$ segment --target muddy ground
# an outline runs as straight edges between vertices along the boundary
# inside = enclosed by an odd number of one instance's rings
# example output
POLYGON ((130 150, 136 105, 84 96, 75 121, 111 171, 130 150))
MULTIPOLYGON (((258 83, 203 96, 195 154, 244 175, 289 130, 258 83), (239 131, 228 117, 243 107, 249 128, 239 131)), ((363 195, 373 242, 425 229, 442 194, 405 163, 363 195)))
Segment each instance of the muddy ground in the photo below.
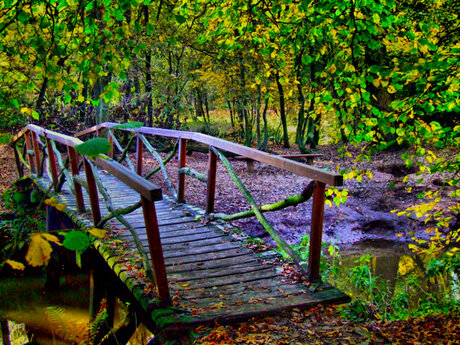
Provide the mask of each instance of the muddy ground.
MULTIPOLYGON (((425 223, 425 219, 417 218, 414 214, 410 217, 400 216, 390 211, 403 209, 411 205, 421 203, 416 194, 422 191, 441 189, 441 195, 446 196, 453 190, 443 186, 442 177, 426 175, 422 183, 415 183, 421 176, 416 173, 416 168, 407 168, 400 157, 404 151, 388 152, 380 152, 372 157, 371 161, 355 162, 349 157, 341 158, 337 151, 337 146, 320 146, 318 152, 324 156, 315 159, 314 165, 335 172, 339 164, 341 169, 353 167, 370 170, 373 176, 371 180, 366 175, 361 182, 354 180, 346 180, 343 187, 349 190, 348 200, 339 206, 325 206, 324 233, 323 239, 327 242, 342 245, 357 243, 367 240, 384 241, 404 241, 412 236, 397 236, 401 234, 406 235, 414 230, 419 237, 429 236, 424 231, 434 222, 425 223), (407 175, 407 183, 402 182, 407 175)), ((244 182, 259 204, 273 203, 292 195, 300 194, 311 180, 256 162, 254 172, 248 171, 246 162, 233 160, 232 163, 237 174, 244 182)), ((311 200, 295 207, 290 207, 280 211, 265 214, 269 220, 288 242, 292 244, 299 243, 300 239, 310 231, 311 215, 311 200)), ((232 213, 248 209, 248 204, 231 179, 223 165, 219 163, 217 175, 216 200, 215 212, 232 213)), ((206 200, 206 185, 193 178, 186 176, 186 201, 204 208, 206 200)), ((268 235, 255 217, 232 222, 234 225, 244 230, 251 236, 267 239, 268 235)), ((207 172, 207 153, 194 152, 187 155, 187 164, 203 174, 207 172)), ((177 178, 177 162, 171 161, 167 166, 169 177, 175 182, 177 178)), ((166 191, 164 180, 158 174, 152 179, 166 191)), ((157 164, 146 156, 147 166, 144 171, 157 164)), ((296 153, 295 149, 286 150, 278 149, 276 153, 296 153)), ((438 206, 446 210, 449 203, 448 198, 438 206)), ((358 153, 358 149, 349 148, 355 157, 358 153)))

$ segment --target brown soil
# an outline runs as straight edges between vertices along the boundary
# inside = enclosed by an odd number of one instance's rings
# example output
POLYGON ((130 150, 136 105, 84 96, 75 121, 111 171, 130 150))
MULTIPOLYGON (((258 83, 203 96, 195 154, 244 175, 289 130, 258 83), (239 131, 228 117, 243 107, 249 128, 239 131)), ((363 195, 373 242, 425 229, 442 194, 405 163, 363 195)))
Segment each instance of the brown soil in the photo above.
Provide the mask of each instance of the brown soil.
MULTIPOLYGON (((423 231, 434 222, 425 224, 424 220, 416 217, 397 216, 392 210, 401 210, 411 205, 422 202, 416 197, 419 192, 431 189, 441 189, 441 196, 446 197, 453 189, 442 187, 441 176, 426 176, 422 183, 415 183, 421 176, 417 176, 415 168, 407 169, 400 157, 403 152, 380 152, 374 155, 370 162, 354 163, 351 158, 341 158, 337 151, 337 146, 321 146, 317 152, 324 155, 314 161, 315 166, 333 171, 340 165, 340 169, 354 167, 371 171, 374 178, 364 177, 363 181, 347 180, 340 189, 346 188, 350 191, 347 202, 338 206, 326 206, 324 224, 324 241, 340 244, 349 244, 369 240, 403 241, 407 236, 396 236, 401 233, 405 235, 414 231, 422 237, 428 235, 423 231), (402 182, 407 175, 407 183, 402 182)), ((232 163, 236 172, 259 204, 272 203, 300 193, 311 180, 256 162, 253 174, 247 171, 246 162, 233 160, 232 163)), ((275 228, 292 244, 298 243, 305 234, 309 234, 311 219, 311 201, 266 215, 275 228)), ((219 165, 217 175, 216 198, 215 212, 232 213, 248 209, 248 204, 231 179, 223 165, 219 165)), ((185 197, 187 202, 205 208, 206 184, 187 176, 185 197)), ((252 218, 232 222, 253 237, 268 238, 268 235, 256 219, 252 218)), ((207 153, 194 152, 187 156, 187 165, 202 173, 207 172, 207 153)), ((168 175, 175 184, 177 179, 177 162, 172 161, 167 165, 168 175)), ((159 172, 151 179, 167 193, 166 185, 159 172)), ((156 166, 156 162, 146 156, 146 171, 156 166)), ((296 153, 294 149, 288 150, 276 149, 277 153, 296 153)), ((437 207, 447 209, 448 198, 437 207)), ((353 156, 358 155, 358 150, 351 148, 353 156)))

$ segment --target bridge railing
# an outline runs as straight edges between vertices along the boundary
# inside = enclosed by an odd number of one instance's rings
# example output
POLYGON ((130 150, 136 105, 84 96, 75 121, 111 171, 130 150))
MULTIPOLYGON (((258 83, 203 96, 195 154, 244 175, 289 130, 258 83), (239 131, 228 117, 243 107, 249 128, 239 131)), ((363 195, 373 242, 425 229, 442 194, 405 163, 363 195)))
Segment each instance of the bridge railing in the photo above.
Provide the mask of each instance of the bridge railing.
MULTIPOLYGON (((207 184, 206 203, 206 214, 213 214, 215 201, 217 160, 221 159, 240 190, 245 194, 251 206, 253 214, 258 218, 278 245, 282 249, 292 258, 307 275, 309 281, 320 281, 320 262, 326 185, 339 186, 343 185, 343 177, 339 174, 331 173, 310 165, 305 164, 204 134, 194 132, 145 127, 135 128, 126 128, 115 123, 106 122, 75 134, 79 137, 93 133, 100 135, 105 131, 112 146, 111 156, 115 146, 121 153, 120 161, 124 160, 132 170, 142 176, 143 170, 143 156, 144 146, 156 157, 165 176, 164 164, 175 154, 175 150, 166 160, 162 160, 144 136, 149 135, 178 139, 178 168, 177 191, 168 182, 168 188, 178 203, 184 202, 185 188, 185 175, 189 175, 199 179, 207 184), (276 232, 268 223, 262 214, 260 208, 235 174, 229 162, 219 150, 225 151, 287 171, 313 180, 313 202, 308 265, 306 266, 292 249, 276 232), (187 144, 189 140, 208 145, 209 153, 207 175, 189 173, 187 169, 186 158, 187 144), (130 132, 134 135, 126 147, 122 148, 113 132, 115 130, 130 132), (136 140, 136 163, 131 162, 127 153, 134 140, 136 140)), ((151 175, 151 171, 147 176, 151 175)))
MULTIPOLYGON (((30 173, 39 177, 44 175, 44 170, 46 170, 55 192, 59 192, 65 180, 69 186, 76 199, 77 209, 81 212, 85 212, 85 206, 82 187, 86 189, 89 196, 90 210, 95 228, 101 224, 102 217, 99 202, 99 194, 103 194, 101 189, 103 187, 97 177, 97 172, 94 168, 99 167, 111 174, 139 193, 149 245, 154 282, 159 300, 164 303, 169 303, 170 295, 159 233, 158 224, 154 202, 162 199, 162 192, 160 188, 149 181, 132 172, 121 164, 103 155, 93 158, 81 155, 75 150, 76 146, 83 143, 80 139, 62 134, 33 125, 29 124, 12 139, 10 145, 14 150, 15 158, 19 177, 24 176, 24 167, 28 168, 30 173), (80 178, 80 168, 83 164, 86 179, 80 178), (65 148, 60 152, 58 148, 65 148)), ((117 210, 112 210, 112 214, 118 214, 117 210)))

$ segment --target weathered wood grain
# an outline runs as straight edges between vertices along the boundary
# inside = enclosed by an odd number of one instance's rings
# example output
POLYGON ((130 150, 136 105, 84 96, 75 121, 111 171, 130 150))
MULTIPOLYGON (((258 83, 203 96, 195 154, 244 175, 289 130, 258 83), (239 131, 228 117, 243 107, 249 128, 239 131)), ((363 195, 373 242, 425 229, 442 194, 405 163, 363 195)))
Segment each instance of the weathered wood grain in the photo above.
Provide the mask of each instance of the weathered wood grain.
MULTIPOLYGON (((235 241, 231 235, 225 232, 213 223, 203 224, 195 221, 195 214, 187 206, 170 203, 167 199, 154 202, 159 226, 159 237, 163 252, 167 279, 172 290, 176 294, 175 308, 170 310, 169 317, 159 316, 153 312, 150 316, 154 322, 167 329, 176 330, 214 321, 227 322, 272 313, 291 308, 305 308, 320 303, 342 303, 348 301, 348 297, 338 290, 327 284, 322 284, 317 291, 311 292, 306 285, 292 282, 278 274, 280 268, 275 264, 266 262, 275 258, 276 254, 272 251, 257 253, 245 247, 243 242, 235 241)), ((154 297, 145 294, 143 285, 123 263, 122 258, 112 254, 108 246, 97 245, 98 250, 113 270, 140 302, 146 313, 159 307, 154 297)), ((119 208, 134 204, 140 199, 139 193, 133 191, 113 177, 99 172, 110 193, 114 207, 119 208)), ((124 217, 134 228, 144 247, 149 248, 142 209, 139 209, 124 217)), ((65 187, 59 197, 67 203, 67 212, 77 214, 77 203, 74 196, 65 187)), ((130 232, 121 230, 118 238, 126 244, 128 249, 135 248, 130 232)), ((101 195, 97 195, 102 216, 108 213, 101 195)), ((114 218, 108 223, 118 229, 123 229, 122 225, 114 218)), ((82 202, 89 204, 90 199, 84 189, 82 202)), ((49 185, 51 181, 43 179, 49 185)))

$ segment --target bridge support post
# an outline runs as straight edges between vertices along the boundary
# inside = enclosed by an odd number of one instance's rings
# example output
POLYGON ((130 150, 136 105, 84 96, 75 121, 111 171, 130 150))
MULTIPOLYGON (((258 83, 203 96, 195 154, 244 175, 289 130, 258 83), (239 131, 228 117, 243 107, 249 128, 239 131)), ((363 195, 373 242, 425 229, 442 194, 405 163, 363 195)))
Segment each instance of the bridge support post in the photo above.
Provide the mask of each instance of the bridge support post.
POLYGON ((139 135, 140 134, 137 134, 136 139, 136 171, 138 175, 142 176, 143 164, 143 143, 139 135))
POLYGON ((308 278, 310 282, 321 282, 320 269, 321 248, 322 242, 322 237, 324 213, 325 195, 325 183, 317 181, 315 181, 315 188, 313 198, 313 203, 311 227, 309 252, 308 273, 308 278))
POLYGON ((170 296, 162 247, 160 237, 158 224, 154 202, 149 200, 143 196, 141 196, 141 200, 143 209, 144 220, 145 224, 151 259, 157 295, 160 302, 166 305, 171 305, 170 296))
POLYGON ((91 166, 87 160, 87 158, 83 158, 88 188, 88 192, 90 199, 91 209, 94 226, 96 227, 99 222, 100 222, 101 218, 98 195, 97 187, 94 175, 91 166))
POLYGON ((32 135, 32 139, 34 152, 36 165, 37 169, 37 173, 40 177, 42 175, 43 171, 41 171, 41 167, 40 156, 39 147, 36 133, 31 133, 32 135))
POLYGON ((31 132, 29 131, 28 130, 25 134, 25 139, 27 154, 29 161, 31 173, 36 173, 37 171, 34 158, 32 152, 31 132))
POLYGON ((215 198, 216 179, 217 165, 217 156, 215 152, 210 149, 209 151, 208 170, 207 196, 206 213, 209 214, 214 212, 215 198))
POLYGON ((178 166, 178 182, 177 203, 181 203, 185 202, 185 174, 183 174, 180 170, 181 168, 185 168, 186 166, 186 160, 187 140, 180 137, 179 141, 178 166))
POLYGON ((51 142, 48 138, 46 138, 46 142, 48 154, 48 163, 51 170, 53 186, 56 188, 57 185, 59 181, 58 180, 58 176, 56 163, 56 159, 55 155, 51 142))
MULTIPOLYGON (((72 176, 80 175, 79 174, 78 159, 78 155, 73 147, 68 146, 68 152, 71 172, 72 176)), ((83 195, 83 193, 81 185, 74 180, 74 188, 76 199, 77 208, 80 212, 84 212, 85 210, 83 195)))

